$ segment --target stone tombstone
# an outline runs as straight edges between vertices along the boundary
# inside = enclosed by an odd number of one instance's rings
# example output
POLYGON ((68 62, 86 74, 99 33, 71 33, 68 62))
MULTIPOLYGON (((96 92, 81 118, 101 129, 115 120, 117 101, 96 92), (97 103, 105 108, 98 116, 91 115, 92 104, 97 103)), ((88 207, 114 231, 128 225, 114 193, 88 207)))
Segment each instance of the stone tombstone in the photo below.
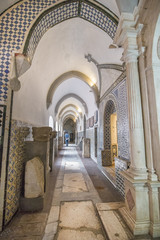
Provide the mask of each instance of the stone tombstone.
POLYGON ((90 158, 90 139, 88 138, 83 138, 82 145, 82 154, 83 158, 90 158))
POLYGON ((34 158, 26 162, 25 171, 25 182, 24 197, 27 198, 36 198, 44 195, 44 166, 40 158, 38 157, 34 157, 34 158))

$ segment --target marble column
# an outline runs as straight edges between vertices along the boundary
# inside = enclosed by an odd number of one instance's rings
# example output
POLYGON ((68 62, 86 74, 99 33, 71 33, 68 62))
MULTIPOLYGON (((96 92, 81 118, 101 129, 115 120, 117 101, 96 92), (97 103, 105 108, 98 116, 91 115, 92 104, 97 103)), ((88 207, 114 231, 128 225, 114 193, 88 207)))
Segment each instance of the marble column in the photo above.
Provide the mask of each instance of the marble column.
POLYGON ((138 50, 134 49, 135 50, 127 49, 124 54, 124 57, 126 62, 127 82, 128 100, 129 122, 130 131, 131 155, 131 162, 130 169, 129 171, 133 178, 136 179, 147 179, 147 174, 146 161, 145 154, 144 133, 143 127, 142 112, 141 97, 140 93, 140 89, 139 76, 137 62, 138 54, 138 50))
POLYGON ((120 211, 131 230, 136 235, 148 234, 150 229, 149 197, 148 190, 147 182, 148 178, 148 174, 146 165, 145 146, 144 136, 143 117, 141 98, 140 79, 138 66, 139 54, 137 39, 140 29, 136 23, 137 17, 132 14, 123 13, 121 17, 116 35, 114 41, 118 46, 122 46, 124 48, 123 59, 126 64, 126 72, 127 78, 126 78, 128 98, 129 131, 130 135, 130 160, 131 164, 129 169, 120 174, 124 177, 125 187, 125 207, 120 211))

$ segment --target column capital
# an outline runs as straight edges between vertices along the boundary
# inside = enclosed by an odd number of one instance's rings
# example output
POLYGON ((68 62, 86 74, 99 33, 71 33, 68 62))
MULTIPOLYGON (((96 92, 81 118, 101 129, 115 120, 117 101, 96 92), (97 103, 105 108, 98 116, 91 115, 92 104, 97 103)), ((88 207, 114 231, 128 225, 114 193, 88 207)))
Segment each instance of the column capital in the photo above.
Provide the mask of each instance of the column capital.
POLYGON ((138 59, 139 54, 138 50, 134 49, 129 49, 124 52, 124 57, 123 57, 126 63, 132 63, 130 62, 134 63, 132 62, 136 63, 137 61, 137 57, 138 59))

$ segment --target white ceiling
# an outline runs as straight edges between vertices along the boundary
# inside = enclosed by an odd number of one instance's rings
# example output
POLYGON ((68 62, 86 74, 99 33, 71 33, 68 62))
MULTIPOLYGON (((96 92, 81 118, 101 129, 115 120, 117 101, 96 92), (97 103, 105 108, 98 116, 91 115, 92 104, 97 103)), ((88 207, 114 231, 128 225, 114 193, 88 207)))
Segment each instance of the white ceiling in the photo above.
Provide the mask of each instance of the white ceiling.
MULTIPOLYGON (((97 68, 93 63, 89 63, 84 56, 89 53, 92 54, 93 58, 99 63, 110 63, 121 64, 122 49, 109 49, 109 46, 112 42, 112 40, 105 32, 94 25, 80 18, 70 19, 59 24, 48 30, 41 39, 37 47, 33 58, 31 67, 25 74, 20 77, 21 84, 22 86, 20 91, 15 94, 17 108, 19 107, 18 113, 16 112, 16 117, 23 114, 25 117, 20 101, 23 97, 23 102, 26 102, 26 106, 29 106, 29 111, 33 111, 33 122, 36 118, 35 105, 40 114, 46 107, 46 100, 48 91, 53 82, 60 76, 65 73, 71 71, 79 71, 86 75, 99 86, 99 80, 97 68), (39 109, 37 108, 40 103, 39 109)), ((89 113, 88 117, 93 116, 96 106, 93 92, 90 92, 90 88, 81 80, 73 78, 63 82, 57 89, 52 100, 52 105, 49 109, 49 113, 54 117, 54 110, 57 103, 63 96, 70 93, 74 93, 80 96, 86 103, 88 107, 89 113)))

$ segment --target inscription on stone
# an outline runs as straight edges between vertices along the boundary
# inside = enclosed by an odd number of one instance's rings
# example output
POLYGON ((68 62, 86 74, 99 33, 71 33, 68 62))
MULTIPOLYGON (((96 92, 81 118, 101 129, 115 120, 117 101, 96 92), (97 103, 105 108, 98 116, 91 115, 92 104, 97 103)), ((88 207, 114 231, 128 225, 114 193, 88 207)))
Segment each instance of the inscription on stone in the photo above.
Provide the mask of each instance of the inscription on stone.
POLYGON ((130 211, 134 208, 135 204, 132 194, 130 190, 131 189, 129 189, 126 195, 126 197, 128 205, 130 211))

